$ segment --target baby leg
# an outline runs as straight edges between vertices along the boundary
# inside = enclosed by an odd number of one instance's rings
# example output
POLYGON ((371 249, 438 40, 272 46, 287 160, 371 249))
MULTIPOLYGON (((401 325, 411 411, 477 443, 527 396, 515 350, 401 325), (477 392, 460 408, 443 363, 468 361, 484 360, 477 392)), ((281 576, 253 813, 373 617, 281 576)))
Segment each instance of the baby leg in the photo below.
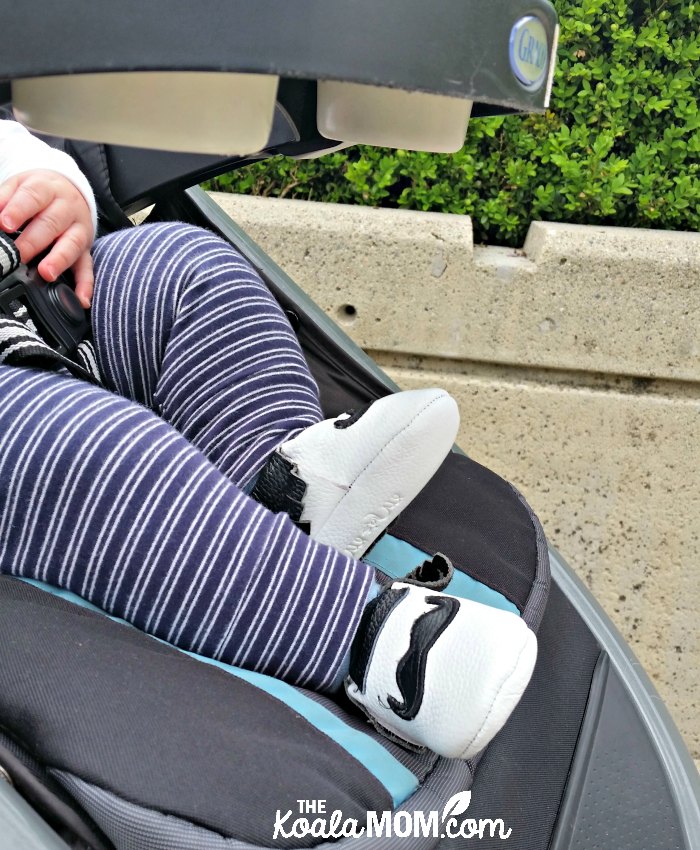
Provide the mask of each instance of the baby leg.
POLYGON ((231 245, 206 230, 179 223, 146 225, 112 234, 97 241, 94 251, 96 283, 92 318, 98 359, 108 387, 153 409, 207 456, 218 469, 239 486, 246 486, 279 444, 322 418, 316 387, 288 319, 258 275, 231 245))
POLYGON ((251 266, 225 241, 204 230, 180 223, 148 225, 116 233, 99 240, 94 250, 96 279, 93 320, 98 360, 108 387, 155 410, 204 454, 225 475, 248 492, 260 469, 264 469, 254 497, 275 511, 286 510, 315 538, 358 559, 392 520, 425 485, 449 451, 456 435, 458 419, 456 403, 442 390, 425 390, 396 394, 375 403, 369 411, 344 421, 322 422, 318 393, 296 338, 281 308, 251 266))
POLYGON ((302 534, 284 514, 272 514, 245 495, 198 450, 169 425, 142 406, 72 378, 16 367, 0 367, 0 572, 38 579, 70 590, 144 630, 186 649, 321 690, 332 687, 347 655, 372 583, 372 569, 302 534))

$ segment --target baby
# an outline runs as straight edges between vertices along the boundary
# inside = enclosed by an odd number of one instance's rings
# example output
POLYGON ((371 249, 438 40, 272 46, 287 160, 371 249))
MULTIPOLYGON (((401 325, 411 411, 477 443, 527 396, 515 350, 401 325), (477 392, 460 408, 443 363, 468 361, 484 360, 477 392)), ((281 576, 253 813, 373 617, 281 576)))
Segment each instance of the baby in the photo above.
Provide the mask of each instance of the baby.
POLYGON ((22 230, 16 242, 24 263, 50 248, 37 268, 46 281, 72 269, 78 299, 92 310, 92 329, 103 388, 57 373, 0 365, 0 571, 66 588, 148 632, 185 649, 329 693, 341 687, 379 730, 412 746, 427 747, 447 757, 468 758, 480 751, 503 725, 529 681, 536 657, 536 637, 516 615, 401 580, 382 588, 361 556, 434 474, 452 447, 458 428, 457 404, 441 389, 401 392, 376 401, 364 410, 323 421, 316 385, 285 315, 260 278, 232 246, 207 231, 179 223, 144 225, 97 238, 95 202, 87 181, 71 158, 34 138, 14 121, 0 121, 0 230, 22 230), (396 512, 381 510, 391 500, 396 512))

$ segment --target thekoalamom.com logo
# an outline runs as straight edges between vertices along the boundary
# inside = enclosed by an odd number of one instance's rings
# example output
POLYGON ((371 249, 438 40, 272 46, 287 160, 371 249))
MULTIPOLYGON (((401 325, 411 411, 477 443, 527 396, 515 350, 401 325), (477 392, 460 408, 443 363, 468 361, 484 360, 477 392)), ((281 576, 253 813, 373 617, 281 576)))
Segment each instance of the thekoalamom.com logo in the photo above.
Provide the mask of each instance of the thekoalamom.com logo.
POLYGON ((365 823, 353 818, 344 819, 341 810, 326 813, 326 800, 297 800, 297 812, 277 810, 272 840, 310 837, 324 839, 371 837, 417 838, 421 837, 444 838, 469 838, 480 839, 487 837, 506 840, 512 833, 501 818, 460 818, 467 810, 471 801, 471 791, 457 793, 447 801, 442 812, 404 811, 368 811, 365 823))

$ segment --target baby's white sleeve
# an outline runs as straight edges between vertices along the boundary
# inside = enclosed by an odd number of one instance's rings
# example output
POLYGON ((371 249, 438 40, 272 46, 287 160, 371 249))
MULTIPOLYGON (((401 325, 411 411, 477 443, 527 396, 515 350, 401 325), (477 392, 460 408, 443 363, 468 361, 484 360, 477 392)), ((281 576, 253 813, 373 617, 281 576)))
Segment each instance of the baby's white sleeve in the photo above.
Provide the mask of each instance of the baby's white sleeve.
POLYGON ((0 120, 0 185, 11 177, 26 171, 37 169, 48 169, 59 173, 71 181, 84 197, 91 211, 94 234, 97 228, 97 215, 94 194, 87 179, 75 162, 68 154, 51 147, 32 135, 20 124, 11 120, 0 120))

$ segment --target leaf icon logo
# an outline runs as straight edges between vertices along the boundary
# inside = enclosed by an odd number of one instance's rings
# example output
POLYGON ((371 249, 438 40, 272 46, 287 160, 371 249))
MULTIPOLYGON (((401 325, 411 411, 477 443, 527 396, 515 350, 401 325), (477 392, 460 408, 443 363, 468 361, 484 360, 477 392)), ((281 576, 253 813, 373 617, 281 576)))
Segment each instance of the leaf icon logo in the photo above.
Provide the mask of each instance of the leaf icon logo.
POLYGON ((442 814, 442 820, 444 821, 449 817, 455 817, 465 812, 469 807, 471 799, 471 791, 464 791, 456 794, 447 801, 442 814))

